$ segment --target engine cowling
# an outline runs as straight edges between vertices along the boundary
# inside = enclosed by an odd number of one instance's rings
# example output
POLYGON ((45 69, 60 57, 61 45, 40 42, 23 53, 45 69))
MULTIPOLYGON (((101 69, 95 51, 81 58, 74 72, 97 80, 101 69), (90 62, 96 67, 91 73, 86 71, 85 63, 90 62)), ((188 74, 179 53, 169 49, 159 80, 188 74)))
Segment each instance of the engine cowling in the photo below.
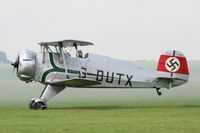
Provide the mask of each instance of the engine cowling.
POLYGON ((20 80, 28 82, 32 81, 34 78, 36 66, 36 53, 32 51, 28 50, 26 50, 21 52, 20 53, 18 58, 18 62, 17 75, 20 80))

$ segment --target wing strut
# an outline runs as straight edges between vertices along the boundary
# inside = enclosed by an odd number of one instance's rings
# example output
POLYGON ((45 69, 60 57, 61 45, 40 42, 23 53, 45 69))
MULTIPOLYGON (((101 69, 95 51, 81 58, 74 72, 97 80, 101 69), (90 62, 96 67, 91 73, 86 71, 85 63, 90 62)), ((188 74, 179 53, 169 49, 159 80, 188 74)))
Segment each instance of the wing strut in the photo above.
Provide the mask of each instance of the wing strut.
MULTIPOLYGON (((81 59, 77 58, 78 59, 79 69, 80 73, 80 77, 82 77, 82 71, 81 67, 80 60, 81 59)), ((74 43, 73 46, 74 46, 76 50, 76 54, 78 50, 77 46, 77 43, 74 43)))
POLYGON ((66 65, 66 61, 65 61, 63 49, 62 42, 59 42, 59 47, 62 57, 65 70, 65 74, 66 72, 68 76, 68 73, 66 65))

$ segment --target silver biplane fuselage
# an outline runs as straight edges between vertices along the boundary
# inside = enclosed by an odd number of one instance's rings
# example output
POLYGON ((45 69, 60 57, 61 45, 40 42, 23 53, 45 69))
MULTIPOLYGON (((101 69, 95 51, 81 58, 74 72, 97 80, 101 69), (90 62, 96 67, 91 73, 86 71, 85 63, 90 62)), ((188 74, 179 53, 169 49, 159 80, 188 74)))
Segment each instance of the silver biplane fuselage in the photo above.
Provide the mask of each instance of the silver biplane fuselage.
MULTIPOLYGON (((153 88, 157 89, 158 94, 161 95, 160 88, 169 88, 181 85, 188 81, 188 74, 184 74, 171 72, 159 71, 153 71, 142 68, 130 63, 126 61, 119 60, 108 57, 90 53, 86 53, 84 58, 70 56, 70 53, 63 51, 70 47, 74 47, 77 51, 79 46, 83 46, 92 45, 92 43, 80 41, 72 40, 63 40, 65 41, 52 42, 48 42, 40 43, 41 47, 41 52, 37 53, 27 50, 23 51, 19 54, 18 59, 13 65, 17 68, 17 74, 20 79, 28 83, 34 80, 39 82, 45 84, 46 86, 41 95, 39 99, 32 99, 29 106, 32 109, 47 109, 47 101, 64 89, 66 87, 96 88, 153 88), (56 50, 52 50, 53 47, 56 50)), ((179 56, 184 57, 180 52, 176 51, 168 51, 168 55, 174 56, 179 56), (173 53, 175 55, 170 55, 173 53)))

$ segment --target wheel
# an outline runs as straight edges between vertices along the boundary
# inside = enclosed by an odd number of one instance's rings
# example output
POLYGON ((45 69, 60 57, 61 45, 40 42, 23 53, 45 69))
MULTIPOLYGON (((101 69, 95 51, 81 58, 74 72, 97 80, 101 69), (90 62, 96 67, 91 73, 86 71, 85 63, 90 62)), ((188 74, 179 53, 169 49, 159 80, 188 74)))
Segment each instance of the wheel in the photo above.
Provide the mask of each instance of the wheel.
POLYGON ((162 95, 162 91, 161 93, 160 88, 156 88, 157 93, 160 97, 162 95))
POLYGON ((47 109, 47 106, 45 102, 40 99, 32 99, 29 104, 29 108, 31 109, 38 110, 43 110, 47 109))
POLYGON ((157 92, 159 96, 163 95, 161 94, 163 93, 159 91, 157 92))

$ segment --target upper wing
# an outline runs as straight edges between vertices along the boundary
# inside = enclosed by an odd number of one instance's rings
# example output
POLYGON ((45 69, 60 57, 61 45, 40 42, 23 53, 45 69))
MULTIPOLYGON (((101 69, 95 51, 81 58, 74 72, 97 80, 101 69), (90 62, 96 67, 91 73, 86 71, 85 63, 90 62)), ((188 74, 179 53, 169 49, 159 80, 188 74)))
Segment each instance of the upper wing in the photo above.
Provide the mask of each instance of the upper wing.
POLYGON ((46 42, 42 42, 38 44, 43 45, 54 46, 58 46, 61 45, 63 47, 71 46, 72 47, 76 45, 77 46, 84 46, 93 45, 93 43, 89 42, 74 40, 62 40, 64 41, 60 41, 46 42))

